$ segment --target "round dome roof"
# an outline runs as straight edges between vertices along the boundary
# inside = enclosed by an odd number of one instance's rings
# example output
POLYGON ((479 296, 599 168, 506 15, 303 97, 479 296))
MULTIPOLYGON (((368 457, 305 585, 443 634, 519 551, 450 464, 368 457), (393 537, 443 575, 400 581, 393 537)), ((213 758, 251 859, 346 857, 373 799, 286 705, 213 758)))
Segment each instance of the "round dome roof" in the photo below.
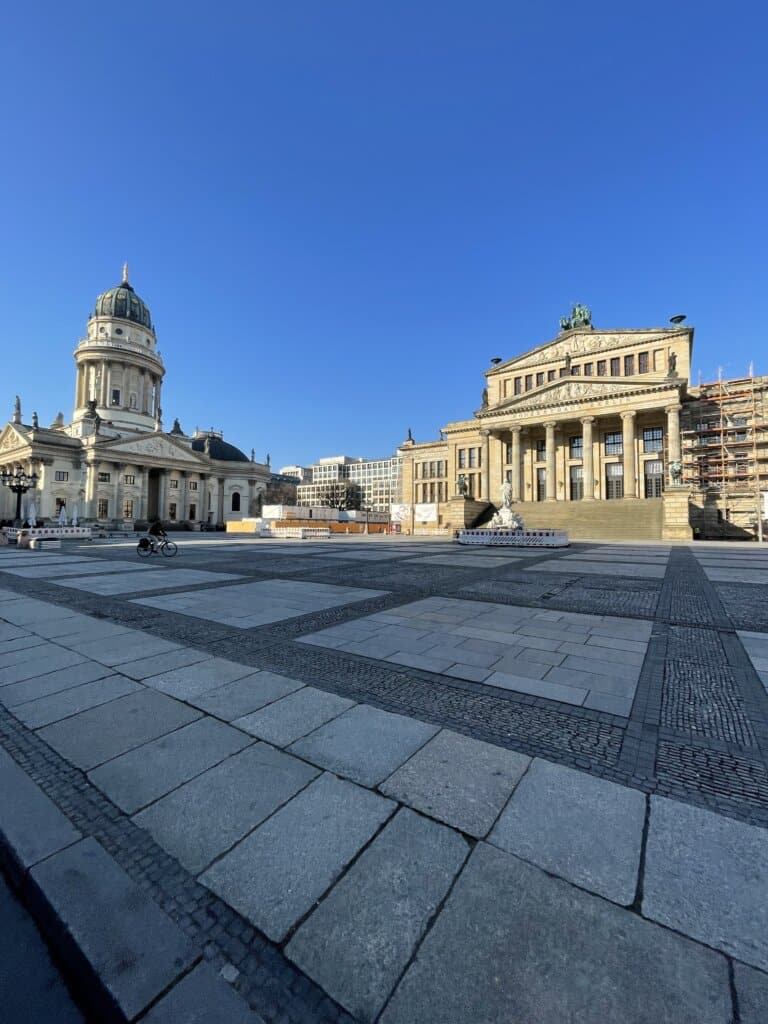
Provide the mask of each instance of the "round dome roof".
POLYGON ((149 308, 136 293, 128 281, 128 267, 126 263, 123 270, 123 279, 121 283, 98 296, 92 317, 103 317, 125 319, 152 329, 152 323, 149 308))
POLYGON ((209 449, 207 453, 213 460, 240 462, 248 462, 249 460, 247 455, 233 445, 226 442, 215 436, 207 436, 194 439, 191 446, 194 451, 201 452, 206 452, 206 442, 209 442, 209 449))

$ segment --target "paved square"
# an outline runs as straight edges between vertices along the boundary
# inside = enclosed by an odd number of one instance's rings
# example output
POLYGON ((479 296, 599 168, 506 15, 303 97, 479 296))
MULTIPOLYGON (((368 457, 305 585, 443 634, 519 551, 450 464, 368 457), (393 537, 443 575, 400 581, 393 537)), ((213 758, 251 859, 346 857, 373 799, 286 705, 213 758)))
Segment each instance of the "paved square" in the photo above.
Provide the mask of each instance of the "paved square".
POLYGON ((536 1024, 571 1021, 587 1024, 664 1021, 676 1024, 730 1024, 731 1005, 727 990, 727 963, 721 956, 603 900, 579 890, 506 853, 481 843, 477 846, 440 915, 381 1017, 381 1024, 407 1024, 435 1021, 446 1024, 517 1022, 536 1024))
POLYGON ((154 566, 137 568, 122 572, 118 575, 88 576, 53 580, 60 586, 72 588, 106 596, 159 590, 167 588, 184 587, 197 584, 218 582, 239 579, 239 575, 186 569, 165 569, 154 566))
POLYGON ((486 835, 530 764, 529 757, 443 729, 379 787, 381 792, 479 839, 486 835))
POLYGON ((568 612, 546 611, 528 607, 434 597, 375 614, 301 638, 301 642, 332 648, 484 684, 624 716, 629 715, 652 626, 649 621, 568 612))
POLYGON ((50 746, 78 767, 87 770, 190 722, 200 717, 200 713, 160 693, 145 688, 137 692, 104 705, 90 709, 65 720, 41 729, 40 734, 50 746))
POLYGON ((279 747, 285 747, 312 732, 354 706, 354 701, 309 686, 305 686, 257 711, 235 721, 237 727, 279 747))
POLYGON ((172 792, 135 817, 136 823, 150 832, 158 842, 193 874, 197 874, 306 786, 319 774, 318 770, 263 743, 255 743, 172 792))
POLYGON ((135 603, 206 619, 244 629, 279 621, 321 610, 381 596, 385 591, 276 579, 231 587, 213 588, 200 592, 192 592, 139 600, 135 603))
POLYGON ((295 743, 290 748, 292 752, 315 764, 367 786, 373 786, 382 781, 434 735, 439 728, 411 718, 386 712, 366 705, 357 705, 295 743))
POLYGON ((644 915, 694 937, 764 971, 768 968, 768 830, 729 820, 709 811, 653 795, 646 857, 642 910, 644 915))
POLYGON ((445 896, 469 852, 469 845, 455 833, 404 808, 393 818, 328 897, 299 930, 287 947, 287 955, 360 1021, 373 1021, 381 1010, 423 934, 429 920, 445 896))
POLYGON ((489 842, 597 894, 624 905, 629 905, 634 901, 638 877, 646 802, 641 792, 536 758, 516 789, 490 835, 489 842))
POLYGON ((319 899, 358 852, 395 810, 396 804, 348 782, 325 773, 287 805, 276 813, 201 876, 203 883, 226 900, 273 940, 280 941, 288 931, 319 899), (290 886, 285 885, 285 878, 291 879, 290 886))

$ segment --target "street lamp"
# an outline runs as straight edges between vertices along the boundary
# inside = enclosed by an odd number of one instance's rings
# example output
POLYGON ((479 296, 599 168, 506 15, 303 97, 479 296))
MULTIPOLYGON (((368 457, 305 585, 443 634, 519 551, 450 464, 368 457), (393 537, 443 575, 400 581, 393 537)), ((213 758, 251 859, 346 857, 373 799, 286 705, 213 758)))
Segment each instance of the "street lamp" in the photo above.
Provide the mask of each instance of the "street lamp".
POLYGON ((38 479, 37 474, 33 472, 29 474, 22 469, 18 469, 13 473, 3 470, 0 474, 0 484, 6 487, 17 496, 15 526, 20 528, 21 524, 21 501, 22 495, 31 489, 35 489, 38 479))

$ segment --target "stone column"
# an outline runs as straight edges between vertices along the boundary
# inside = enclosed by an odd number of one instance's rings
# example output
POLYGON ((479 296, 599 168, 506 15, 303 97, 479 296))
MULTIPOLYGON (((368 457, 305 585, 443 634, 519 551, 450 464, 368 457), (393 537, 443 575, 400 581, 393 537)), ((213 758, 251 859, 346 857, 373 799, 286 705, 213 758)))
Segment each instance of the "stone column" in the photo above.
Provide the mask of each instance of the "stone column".
POLYGON ((218 499, 217 504, 218 508, 217 515, 217 523, 224 523, 224 486, 225 482, 224 478, 218 478, 218 493, 217 497, 218 499))
POLYGON ((120 504, 121 496, 121 475, 123 468, 122 464, 118 463, 113 466, 115 480, 114 485, 114 494, 112 514, 112 518, 117 521, 122 520, 122 509, 120 504))
POLYGON ((158 474, 158 489, 157 493, 158 517, 161 521, 167 520, 167 471, 163 470, 158 474))
POLYGON ((140 503, 138 515, 135 514, 135 518, 149 519, 148 486, 148 476, 149 470, 145 467, 140 467, 141 477, 141 482, 140 503))
POLYGON ((581 421, 583 433, 583 500, 594 500, 595 480, 594 474, 593 431, 594 417, 583 417, 581 421))
POLYGON ((98 404, 101 408, 106 409, 109 407, 107 399, 108 391, 108 381, 110 374, 110 364, 105 361, 101 366, 101 380, 100 395, 98 396, 98 404))
POLYGON ((481 470, 479 475, 480 483, 480 494, 475 496, 479 499, 489 501, 493 500, 491 490, 490 446, 489 442, 490 436, 490 430, 484 429, 480 431, 483 439, 483 444, 481 457, 482 463, 481 470))
POLYGON ((546 430, 546 501, 555 501, 557 493, 556 480, 556 463, 555 430, 557 425, 556 421, 548 421, 544 423, 546 430))
POLYGON ((669 462, 676 460, 680 460, 681 456, 680 429, 680 420, 679 416, 681 408, 680 404, 668 406, 665 410, 667 417, 667 436, 668 458, 669 462))
POLYGON ((522 500, 521 494, 522 490, 521 471, 521 427, 511 427, 512 441, 511 478, 512 498, 513 502, 518 502, 522 500))
POLYGON ((632 411, 621 412, 622 427, 623 471, 624 496, 633 498, 637 497, 636 460, 635 453, 635 419, 636 413, 632 411))

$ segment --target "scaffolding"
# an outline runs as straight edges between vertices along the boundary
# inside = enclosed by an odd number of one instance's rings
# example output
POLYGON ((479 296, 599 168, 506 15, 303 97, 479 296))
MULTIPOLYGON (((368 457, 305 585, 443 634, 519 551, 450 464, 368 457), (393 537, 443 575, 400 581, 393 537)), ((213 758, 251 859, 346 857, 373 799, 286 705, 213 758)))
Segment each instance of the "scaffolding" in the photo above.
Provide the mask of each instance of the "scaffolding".
POLYGON ((768 423, 766 415, 766 397, 768 393, 768 378, 751 376, 746 378, 719 381, 700 385, 689 393, 692 401, 687 407, 687 427, 684 431, 684 478, 702 493, 716 492, 719 499, 718 517, 720 522, 751 532, 759 541, 763 541, 763 526, 768 500, 768 423))

